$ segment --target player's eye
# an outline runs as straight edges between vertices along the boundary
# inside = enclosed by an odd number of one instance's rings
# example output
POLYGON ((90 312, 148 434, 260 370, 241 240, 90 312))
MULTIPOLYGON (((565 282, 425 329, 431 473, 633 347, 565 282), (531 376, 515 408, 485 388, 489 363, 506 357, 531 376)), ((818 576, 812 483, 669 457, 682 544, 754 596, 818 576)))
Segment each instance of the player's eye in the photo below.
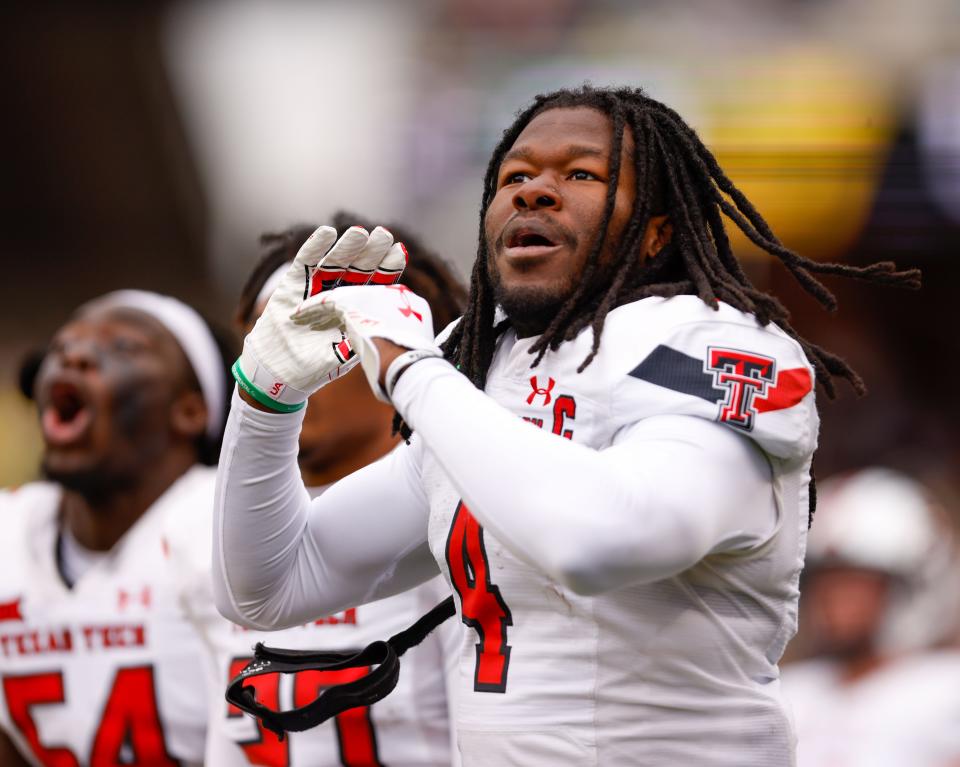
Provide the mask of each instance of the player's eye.
POLYGON ((110 350, 116 352, 123 354, 137 354, 145 348, 145 344, 136 339, 120 336, 116 336, 110 342, 110 350))
POLYGON ((523 172, 515 172, 505 175, 502 182, 502 186, 523 183, 531 179, 530 174, 523 172))
POLYGON ((598 176, 588 171, 581 169, 577 169, 568 174, 568 179, 581 181, 582 180, 600 180, 598 176))

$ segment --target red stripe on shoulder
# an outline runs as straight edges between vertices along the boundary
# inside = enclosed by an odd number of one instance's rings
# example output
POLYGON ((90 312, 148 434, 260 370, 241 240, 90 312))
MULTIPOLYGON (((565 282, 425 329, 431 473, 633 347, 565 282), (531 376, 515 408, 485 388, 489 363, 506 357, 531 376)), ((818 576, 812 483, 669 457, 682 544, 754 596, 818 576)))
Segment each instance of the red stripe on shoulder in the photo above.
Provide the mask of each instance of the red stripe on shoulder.
POLYGON ((812 378, 807 368, 796 368, 792 369, 782 370, 778 373, 775 385, 771 387, 765 398, 755 400, 754 407, 759 413, 789 408, 799 403, 812 389, 812 378))

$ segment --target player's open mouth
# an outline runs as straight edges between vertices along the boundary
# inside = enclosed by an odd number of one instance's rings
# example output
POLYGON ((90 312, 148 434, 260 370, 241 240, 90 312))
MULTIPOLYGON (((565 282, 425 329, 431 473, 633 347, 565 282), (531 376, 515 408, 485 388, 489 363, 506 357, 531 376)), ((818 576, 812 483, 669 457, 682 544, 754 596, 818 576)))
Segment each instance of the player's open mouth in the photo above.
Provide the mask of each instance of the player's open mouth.
POLYGON ((510 257, 534 257, 548 254, 560 247, 560 240, 544 226, 538 223, 509 226, 505 234, 504 241, 506 254, 510 257))
POLYGON ((57 382, 50 385, 48 401, 42 411, 41 424, 44 437, 48 444, 57 445, 65 445, 75 442, 86 433, 92 421, 92 413, 78 387, 70 382, 57 382))

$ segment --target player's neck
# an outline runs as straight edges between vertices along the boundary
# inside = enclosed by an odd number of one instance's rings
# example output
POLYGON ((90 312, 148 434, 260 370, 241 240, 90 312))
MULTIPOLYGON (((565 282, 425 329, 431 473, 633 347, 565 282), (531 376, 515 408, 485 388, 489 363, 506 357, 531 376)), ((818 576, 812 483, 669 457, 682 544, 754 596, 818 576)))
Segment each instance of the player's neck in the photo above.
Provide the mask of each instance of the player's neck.
POLYGON ((525 339, 535 337, 541 335, 544 331, 546 326, 541 323, 524 324, 522 323, 513 323, 514 330, 518 339, 525 339))
POLYGON ((331 484, 381 458, 394 448, 400 439, 391 434, 391 428, 386 428, 380 437, 364 442, 362 447, 347 454, 336 456, 336 460, 322 465, 308 465, 304 463, 300 464, 301 473, 304 483, 308 487, 319 487, 331 484))
POLYGON ((515 311, 506 315, 518 339, 523 339, 535 337, 541 335, 546 329, 555 313, 555 310, 548 313, 545 311, 531 311, 519 312, 515 311))
POLYGON ((61 505, 62 521, 80 546, 93 551, 106 551, 113 547, 153 503, 181 476, 197 461, 193 451, 172 450, 142 473, 132 482, 119 485, 115 488, 95 493, 83 493, 65 488, 61 505))

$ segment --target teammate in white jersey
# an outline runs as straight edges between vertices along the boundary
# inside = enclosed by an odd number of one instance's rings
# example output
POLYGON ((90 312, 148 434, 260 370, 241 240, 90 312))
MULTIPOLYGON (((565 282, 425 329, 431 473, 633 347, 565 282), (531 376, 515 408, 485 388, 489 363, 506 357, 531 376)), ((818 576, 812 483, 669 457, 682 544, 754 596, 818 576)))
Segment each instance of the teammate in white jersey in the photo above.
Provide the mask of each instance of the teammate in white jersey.
POLYGON ((177 601, 161 538, 165 517, 177 511, 207 516, 213 497, 215 472, 201 462, 215 463, 225 419, 228 384, 226 358, 205 321, 190 307, 172 298, 144 291, 117 291, 82 306, 55 335, 32 386, 44 438, 43 480, 0 494, 0 743, 0 763, 69 767, 126 764, 155 767, 202 763, 206 707, 198 638, 177 601))
MULTIPOLYGON (((406 657, 406 672, 392 696, 373 707, 356 708, 308 732, 294 733, 282 740, 224 700, 223 692, 229 680, 251 659, 251 649, 258 640, 270 646, 331 651, 359 650, 371 642, 404 629, 447 595, 440 578, 384 600, 345 609, 278 633, 251 632, 226 620, 216 611, 211 590, 211 515, 193 514, 171 525, 168 537, 170 555, 181 578, 184 604, 203 636, 209 664, 211 694, 205 767, 226 767, 249 764, 277 767, 372 767, 383 764, 393 767, 450 767, 451 739, 447 706, 445 662, 456 654, 441 642, 457 639, 458 631, 437 632, 406 657)), ((331 483, 378 459, 395 447, 399 438, 392 433, 393 408, 376 400, 359 370, 316 393, 311 399, 298 447, 299 468, 312 497, 319 496, 331 483)), ((250 331, 280 276, 287 271, 296 253, 316 227, 299 226, 263 238, 265 253, 242 290, 235 323, 244 335, 250 331)), ((401 281, 430 296, 435 321, 446 324, 458 317, 466 295, 445 264, 399 227, 391 226, 391 232, 405 243, 410 256, 401 281)), ((274 708, 291 708, 313 699, 320 687, 357 678, 361 668, 337 673, 302 672, 294 678, 264 677, 257 681, 258 694, 274 708)), ((345 231, 364 222, 356 215, 338 212, 333 223, 345 231)))
MULTIPOLYGON (((724 212, 828 306, 833 297, 811 274, 838 271, 895 282, 918 280, 886 263, 862 270, 808 261, 785 249, 679 116, 636 90, 583 88, 539 97, 504 134, 487 170, 481 208, 481 238, 466 313, 437 347, 429 336, 428 308, 416 295, 385 287, 336 288, 304 300, 296 268, 277 288, 234 369, 242 390, 234 398, 219 470, 215 533, 218 605, 226 616, 254 627, 286 625, 410 588, 441 571, 450 585, 465 636, 456 698, 458 743, 464 765, 787 765, 793 763, 794 735, 780 695, 777 662, 795 627, 798 585, 810 505, 810 463, 818 435, 813 380, 829 386, 832 374, 860 382, 842 361, 795 337, 777 300, 753 288, 733 258, 721 219, 724 212), (394 405, 413 434, 409 446, 341 481, 313 502, 301 491, 293 456, 301 417, 294 408, 339 369, 328 348, 344 329, 376 394, 394 405)), ((319 268, 336 234, 321 227, 296 260, 300 273, 319 268)))
POLYGON ((888 469, 871 468, 823 482, 816 521, 811 532, 804 595, 804 632, 813 644, 814 658, 784 667, 784 693, 794 712, 798 736, 799 767, 955 767, 960 764, 960 657, 956 649, 929 650, 931 645, 955 634, 957 626, 957 584, 956 545, 950 529, 926 490, 908 477, 888 469))

